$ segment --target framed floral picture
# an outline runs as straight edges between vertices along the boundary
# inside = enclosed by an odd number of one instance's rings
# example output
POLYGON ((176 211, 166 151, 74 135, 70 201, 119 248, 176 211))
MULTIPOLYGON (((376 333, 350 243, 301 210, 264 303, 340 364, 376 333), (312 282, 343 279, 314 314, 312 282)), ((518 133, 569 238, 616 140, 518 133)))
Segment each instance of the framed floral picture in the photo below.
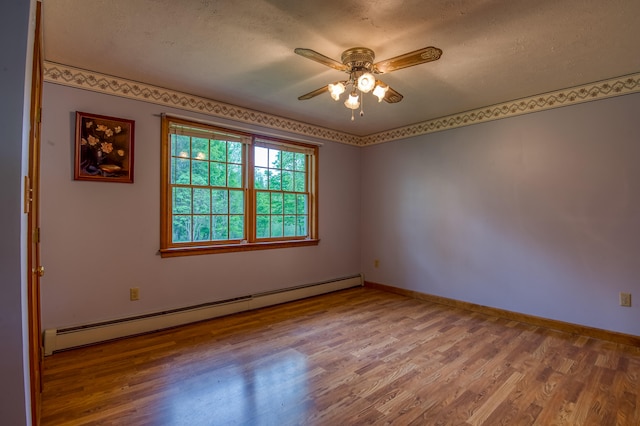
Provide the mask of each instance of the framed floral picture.
POLYGON ((112 117, 76 111, 75 153, 74 180, 90 180, 116 182, 133 183, 134 159, 134 121, 112 117))

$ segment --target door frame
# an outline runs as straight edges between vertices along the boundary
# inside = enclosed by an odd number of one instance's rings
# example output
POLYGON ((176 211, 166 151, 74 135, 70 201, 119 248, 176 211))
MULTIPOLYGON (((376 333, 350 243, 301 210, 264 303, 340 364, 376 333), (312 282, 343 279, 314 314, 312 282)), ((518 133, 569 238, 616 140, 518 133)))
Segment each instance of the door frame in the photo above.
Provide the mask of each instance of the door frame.
POLYGON ((40 252, 39 200, 40 166, 41 121, 43 76, 42 31, 41 21, 42 7, 41 1, 36 1, 36 19, 34 43, 32 77, 30 100, 31 104, 29 118, 30 122, 29 143, 28 174, 25 178, 24 211, 27 215, 28 228, 27 237, 27 281, 29 353, 30 387, 31 413, 32 425, 40 425, 43 357, 41 322, 40 291, 40 278, 44 271, 41 265, 40 252))

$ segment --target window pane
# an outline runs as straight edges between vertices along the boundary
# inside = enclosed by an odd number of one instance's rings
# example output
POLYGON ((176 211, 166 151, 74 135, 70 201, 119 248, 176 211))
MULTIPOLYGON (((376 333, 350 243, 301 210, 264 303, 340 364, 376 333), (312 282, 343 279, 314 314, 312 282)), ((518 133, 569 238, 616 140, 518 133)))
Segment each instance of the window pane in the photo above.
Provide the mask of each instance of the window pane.
POLYGON ((296 195, 294 194, 285 193, 284 196, 283 210, 285 215, 291 215, 296 214, 296 195))
POLYGON ((307 236, 308 234, 307 220, 307 216, 298 216, 297 219, 297 236, 307 236))
POLYGON ((207 188, 195 188, 193 191, 193 213, 198 214, 207 214, 211 213, 211 191, 207 188))
POLYGON ((228 190, 212 190, 212 213, 217 214, 226 214, 229 212, 228 195, 228 190))
POLYGON ((258 214, 269 214, 271 210, 270 194, 265 192, 258 192, 256 195, 257 202, 256 203, 256 210, 258 214))
POLYGON ((188 158, 190 157, 190 137, 182 135, 172 135, 171 142, 171 155, 175 157, 179 157, 188 158))
POLYGON ((216 161, 223 162, 227 162, 227 143, 224 141, 212 140, 210 142, 211 156, 211 160, 216 161))
POLYGON ((210 165, 211 175, 211 179, 210 186, 217 186, 222 187, 226 186, 226 182, 227 172, 226 167, 227 167, 225 163, 212 162, 210 165))
POLYGON ((255 147, 254 150, 254 165, 257 167, 265 167, 265 168, 269 166, 268 157, 268 150, 267 148, 259 147, 255 147))
POLYGON ((190 184, 190 160, 181 158, 171 158, 171 183, 176 184, 190 184))
POLYGON ((228 187, 237 188, 242 188, 242 166, 240 165, 229 164, 227 167, 228 171, 228 187))
POLYGON ((278 215, 279 216, 271 216, 271 237, 282 237, 283 235, 283 217, 278 215))
POLYGON ((295 182, 294 183, 294 191, 297 192, 305 192, 306 188, 306 174, 303 172, 295 172, 294 175, 295 182))
POLYGON ((244 191, 240 190, 241 191, 235 190, 229 190, 229 214, 244 214, 244 191))
POLYGON ((173 216, 172 225, 172 240, 175 242, 191 242, 191 216, 173 216))
POLYGON ((305 154, 299 153, 295 153, 295 170, 300 171, 305 171, 306 167, 305 154))
POLYGON ((173 188, 173 214, 188 214, 192 213, 192 199, 191 188, 173 188))
POLYGON ((297 194, 296 197, 297 201, 296 206, 297 204, 297 214, 307 214, 307 195, 305 194, 297 194))
POLYGON ((228 230, 228 215, 213 215, 213 231, 212 240, 225 240, 229 239, 228 230))
POLYGON ((281 193, 271 193, 271 214, 276 214, 281 215, 283 212, 283 194, 281 193))
POLYGON ((283 171, 282 174, 282 190, 285 191, 294 191, 294 177, 293 172, 289 171, 283 171))
POLYGON ((270 236, 269 227, 269 217, 271 216, 265 215, 258 215, 256 218, 256 234, 257 238, 267 238, 270 236))
POLYGON ((192 185, 209 185, 209 171, 208 162, 203 161, 193 160, 192 163, 192 185))
POLYGON ((267 169, 263 168, 256 167, 255 169, 254 178, 254 185, 255 189, 268 189, 268 173, 267 169))
POLYGON ((193 236, 193 241, 205 241, 210 240, 210 217, 212 216, 206 215, 193 216, 193 229, 194 227, 193 236))
POLYGON ((281 190, 281 172, 277 170, 270 169, 269 172, 270 172, 269 181, 269 189, 272 190, 281 190))
POLYGON ((296 236, 296 216, 284 216, 284 236, 287 237, 296 236))
POLYGON ((294 170, 294 153, 286 151, 282 151, 282 169, 290 170, 294 170))
POLYGON ((202 160, 207 160, 209 157, 209 143, 208 139, 196 138, 192 138, 192 158, 202 160))
POLYGON ((268 150, 269 163, 269 167, 274 168, 280 169, 281 167, 280 155, 281 151, 272 149, 268 150))
POLYGON ((242 164, 242 148, 243 144, 238 142, 228 142, 228 163, 242 164))
POLYGON ((229 239, 244 239, 244 215, 231 215, 229 221, 229 239))

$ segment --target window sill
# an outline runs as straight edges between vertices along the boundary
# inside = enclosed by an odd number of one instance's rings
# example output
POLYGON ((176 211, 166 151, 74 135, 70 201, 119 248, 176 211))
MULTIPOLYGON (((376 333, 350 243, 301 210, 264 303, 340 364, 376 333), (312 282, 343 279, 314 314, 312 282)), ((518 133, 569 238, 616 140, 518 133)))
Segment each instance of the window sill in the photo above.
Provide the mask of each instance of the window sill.
POLYGON ((296 240, 272 242, 245 243, 239 244, 233 244, 209 246, 196 246, 168 248, 160 249, 159 252, 162 258, 210 254, 249 251, 272 249, 297 247, 318 245, 320 239, 307 239, 303 240, 296 240))

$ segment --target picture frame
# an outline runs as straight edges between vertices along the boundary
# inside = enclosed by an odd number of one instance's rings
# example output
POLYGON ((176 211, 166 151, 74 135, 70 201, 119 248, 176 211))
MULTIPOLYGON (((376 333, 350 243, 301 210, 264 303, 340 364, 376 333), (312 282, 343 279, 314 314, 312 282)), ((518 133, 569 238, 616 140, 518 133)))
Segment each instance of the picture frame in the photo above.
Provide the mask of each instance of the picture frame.
POLYGON ((135 121, 131 120, 77 111, 76 112, 74 180, 82 180, 111 182, 134 183, 134 155, 135 121))

